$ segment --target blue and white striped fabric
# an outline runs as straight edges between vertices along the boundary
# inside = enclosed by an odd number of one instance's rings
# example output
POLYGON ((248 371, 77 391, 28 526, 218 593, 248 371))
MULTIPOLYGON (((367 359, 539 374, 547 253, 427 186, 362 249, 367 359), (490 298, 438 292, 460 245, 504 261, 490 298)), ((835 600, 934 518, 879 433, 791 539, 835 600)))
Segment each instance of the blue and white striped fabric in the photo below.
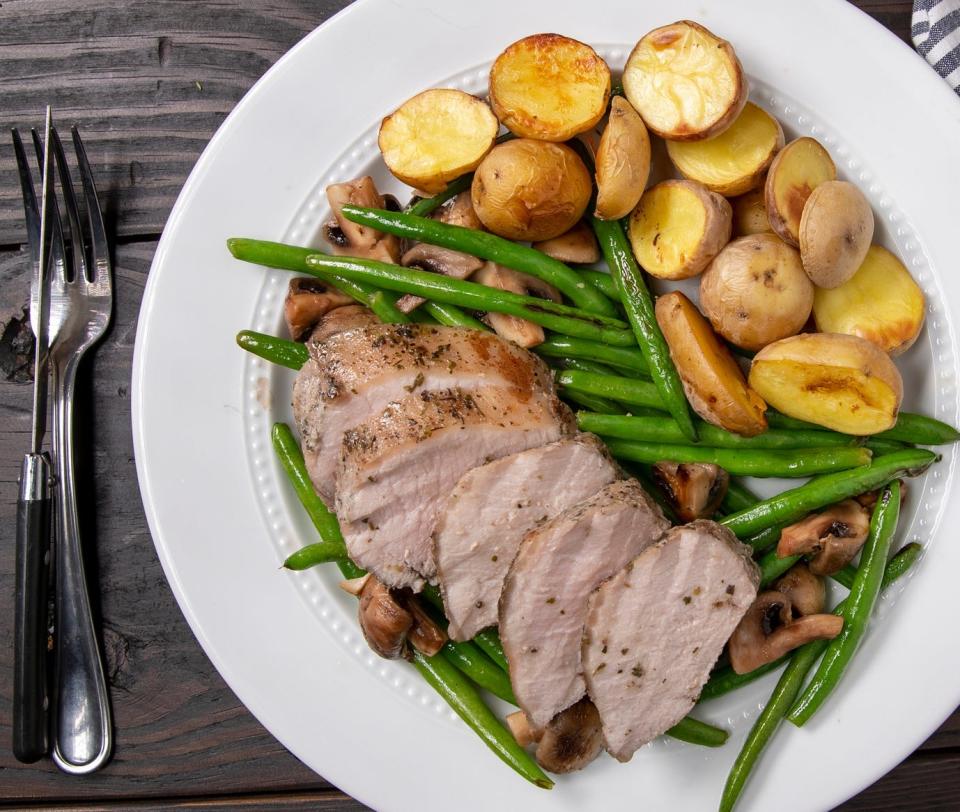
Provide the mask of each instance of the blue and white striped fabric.
POLYGON ((951 86, 960 95, 960 0, 915 0, 913 6, 911 37, 917 50, 951 86))

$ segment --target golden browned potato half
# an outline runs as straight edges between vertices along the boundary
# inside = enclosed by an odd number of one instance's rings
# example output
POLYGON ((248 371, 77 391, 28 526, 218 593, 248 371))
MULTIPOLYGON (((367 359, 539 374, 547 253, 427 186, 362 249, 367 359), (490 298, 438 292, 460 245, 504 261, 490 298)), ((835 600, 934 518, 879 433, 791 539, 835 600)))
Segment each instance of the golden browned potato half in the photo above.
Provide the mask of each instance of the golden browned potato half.
POLYGON ((584 163, 572 149, 565 145, 530 139, 515 139, 497 145, 480 164, 475 173, 471 189, 473 207, 484 226, 493 233, 510 239, 530 241, 548 240, 571 229, 582 216, 589 202, 592 188, 592 179, 584 163))
POLYGON ((818 331, 854 335, 869 340, 891 355, 896 356, 908 349, 914 343, 922 328, 925 314, 925 297, 908 271, 895 255, 883 247, 874 245, 868 251, 864 261, 851 279, 834 289, 817 289, 814 298, 813 312, 818 331))
POLYGON ((773 233, 767 215, 763 188, 759 188, 750 192, 730 199, 733 215, 733 236, 738 237, 764 233, 773 233))
POLYGON ((602 58, 589 46, 576 40, 556 34, 544 33, 529 36, 510 45, 497 57, 491 69, 489 87, 491 105, 498 118, 510 131, 519 136, 557 142, 566 140, 595 126, 606 112, 611 86, 610 70, 602 58))
POLYGON ((687 398, 695 412, 707 422, 745 436, 753 436, 766 430, 765 403, 748 385, 740 368, 728 349, 721 342, 692 302, 678 290, 657 298, 655 309, 657 321, 669 346, 670 354, 681 378, 687 398))
POLYGON ((762 183, 765 172, 784 143, 783 131, 778 121, 768 113, 748 101, 740 114, 728 128, 718 135, 699 141, 668 141, 666 147, 672 162, 684 177, 701 183, 710 190, 726 196, 736 196, 756 188, 762 183))
POLYGON ((733 344, 748 350, 757 350, 777 340, 797 334, 808 321, 814 299, 814 286, 803 269, 798 252, 772 234, 758 234, 737 239, 727 244, 707 268, 700 280, 700 305, 715 330, 733 344))
POLYGON ((896 367, 885 352, 868 340, 855 336, 830 333, 809 333, 784 339, 766 347, 753 358, 748 382, 771 406, 787 415, 851 435, 870 435, 889 429, 895 424, 902 397, 902 379, 896 367))
POLYGON ((378 143, 386 165, 394 176, 417 189, 433 194, 443 191, 449 181, 475 169, 494 144, 500 125, 486 102, 457 89, 431 89, 414 96, 383 120, 379 132, 378 143))
POLYGON ((637 110, 650 130, 669 140, 700 140, 722 133, 736 118, 746 102, 748 87, 739 61, 731 45, 700 25, 690 21, 681 21, 651 31, 637 43, 627 60, 622 81, 626 97, 637 110))
POLYGON ((627 215, 637 204, 646 186, 651 167, 651 146, 646 127, 636 111, 625 98, 618 96, 612 99, 608 123, 602 134, 596 157, 597 200, 595 214, 602 219, 619 219, 627 215))
POLYGON ((699 184, 685 180, 667 180, 646 191, 631 215, 629 225, 629 236, 636 259, 648 273, 659 278, 676 280, 692 277, 701 272, 720 251, 730 238, 732 213, 730 204, 721 196, 706 189, 699 184))
POLYGON ((835 288, 850 279, 861 265, 872 242, 874 227, 874 217, 868 201, 855 185, 842 181, 828 181, 819 185, 809 196, 802 214, 799 233, 800 251, 804 269, 815 284, 823 288, 835 288))
POLYGON ((764 187, 768 220, 772 229, 782 240, 795 247, 799 246, 800 221, 807 199, 815 188, 822 183, 836 179, 836 168, 827 151, 814 138, 802 137, 787 144, 777 155, 769 168, 764 187))

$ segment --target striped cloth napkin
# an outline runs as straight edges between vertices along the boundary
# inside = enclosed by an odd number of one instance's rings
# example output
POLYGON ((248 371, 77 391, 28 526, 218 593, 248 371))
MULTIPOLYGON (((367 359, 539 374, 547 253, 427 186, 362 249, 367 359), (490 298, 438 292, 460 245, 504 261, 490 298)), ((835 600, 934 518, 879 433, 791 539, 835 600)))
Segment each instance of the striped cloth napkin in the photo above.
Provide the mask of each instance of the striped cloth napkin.
POLYGON ((960 95, 960 0, 914 0, 913 8, 911 36, 917 50, 951 86, 960 95))

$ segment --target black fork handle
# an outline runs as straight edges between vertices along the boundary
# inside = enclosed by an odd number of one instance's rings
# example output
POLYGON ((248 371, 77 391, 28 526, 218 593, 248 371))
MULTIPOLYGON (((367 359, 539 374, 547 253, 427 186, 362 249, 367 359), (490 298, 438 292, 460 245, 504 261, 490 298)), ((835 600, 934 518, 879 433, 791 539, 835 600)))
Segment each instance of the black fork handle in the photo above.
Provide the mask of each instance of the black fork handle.
POLYGON ((48 462, 42 454, 27 454, 23 462, 17 513, 15 604, 15 658, 13 724, 13 751, 16 758, 25 763, 35 762, 47 753, 47 715, 48 699, 47 662, 47 586, 49 561, 51 506, 48 462))

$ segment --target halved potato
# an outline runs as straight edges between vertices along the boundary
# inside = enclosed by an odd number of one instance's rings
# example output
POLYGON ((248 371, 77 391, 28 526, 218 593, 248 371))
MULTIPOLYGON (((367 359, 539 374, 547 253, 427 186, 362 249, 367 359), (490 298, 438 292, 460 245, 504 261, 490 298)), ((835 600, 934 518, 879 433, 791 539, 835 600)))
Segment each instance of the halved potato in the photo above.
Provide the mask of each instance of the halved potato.
POLYGON ((636 45, 627 60, 622 79, 625 95, 640 114, 649 129, 669 140, 696 140, 708 138, 724 131, 738 116, 747 99, 747 84, 739 61, 731 45, 700 25, 690 21, 681 21, 650 31, 636 45))
POLYGON ((730 199, 733 215, 733 224, 732 229, 734 237, 739 237, 762 233, 773 233, 767 214, 764 199, 764 191, 762 187, 730 199))
POLYGON ((814 299, 814 286, 803 269, 798 252, 773 234, 758 234, 737 239, 727 244, 707 268, 700 280, 700 305, 715 330, 733 344, 748 350, 757 350, 777 340, 797 334, 808 321, 814 299))
POLYGON ((874 218, 869 202, 855 185, 842 181, 828 181, 819 185, 810 195, 804 207, 799 230, 800 251, 804 269, 815 284, 823 288, 835 288, 850 279, 861 265, 872 242, 874 227, 874 218))
POLYGON ((476 168, 493 146, 499 129, 499 123, 487 103, 475 97, 457 89, 431 89, 414 96, 383 120, 379 131, 378 144, 388 169, 402 182, 431 194, 437 194, 445 189, 448 182, 476 168))
POLYGON ((625 98, 618 96, 612 99, 608 123, 602 134, 596 156, 597 200, 595 214, 602 219, 618 219, 627 215, 637 204, 646 186, 650 171, 651 159, 651 146, 647 130, 641 118, 625 98))
POLYGON ((595 126, 606 112, 611 86, 610 70, 602 58, 589 45, 558 34, 544 33, 526 37, 508 46, 495 60, 490 72, 489 95, 494 112, 500 120, 510 131, 519 136, 557 142, 566 140, 595 126))
POLYGON ((851 279, 834 289, 817 289, 814 297, 813 312, 818 331, 854 335, 869 340, 893 356, 901 354, 914 343, 922 328, 925 316, 925 296, 908 271, 895 255, 883 247, 874 245, 868 251, 864 261, 851 279))
POLYGON ((658 184, 645 192, 630 217, 629 236, 634 253, 641 266, 653 276, 666 279, 682 279, 691 277, 701 272, 726 244, 730 237, 732 213, 730 204, 721 196, 706 189, 699 184, 685 180, 669 180, 658 184))
POLYGON ((572 228, 584 214, 592 192, 592 178, 583 162, 573 149, 565 145, 530 139, 518 138, 497 145, 477 167, 471 187, 471 197, 474 209, 484 226, 494 233, 510 239, 530 241, 542 241, 556 237, 572 228))
POLYGON ((770 166, 765 183, 765 200, 769 222, 772 229, 782 240, 795 247, 799 246, 800 220, 808 197, 819 184, 836 179, 836 168, 826 149, 813 138, 801 137, 791 142, 781 149, 770 166))
POLYGON ((738 364, 691 301, 678 290, 658 298, 655 308, 656 318, 669 347, 671 356, 681 378, 688 401, 695 412, 707 422, 745 436, 753 436, 762 432, 768 427, 765 416, 766 405, 758 394, 750 389, 738 364))
POLYGON ((768 113, 748 101, 740 114, 728 128, 718 135, 699 141, 668 141, 666 147, 672 162, 684 177, 701 183, 712 191, 727 196, 739 195, 756 188, 762 183, 765 172, 784 143, 783 131, 778 121, 768 113))
POLYGON ((787 415, 851 435, 870 435, 889 429, 895 424, 902 397, 902 378, 889 356, 873 343, 857 336, 828 333, 808 333, 784 339, 766 347, 753 358, 748 383, 773 407, 787 415))

